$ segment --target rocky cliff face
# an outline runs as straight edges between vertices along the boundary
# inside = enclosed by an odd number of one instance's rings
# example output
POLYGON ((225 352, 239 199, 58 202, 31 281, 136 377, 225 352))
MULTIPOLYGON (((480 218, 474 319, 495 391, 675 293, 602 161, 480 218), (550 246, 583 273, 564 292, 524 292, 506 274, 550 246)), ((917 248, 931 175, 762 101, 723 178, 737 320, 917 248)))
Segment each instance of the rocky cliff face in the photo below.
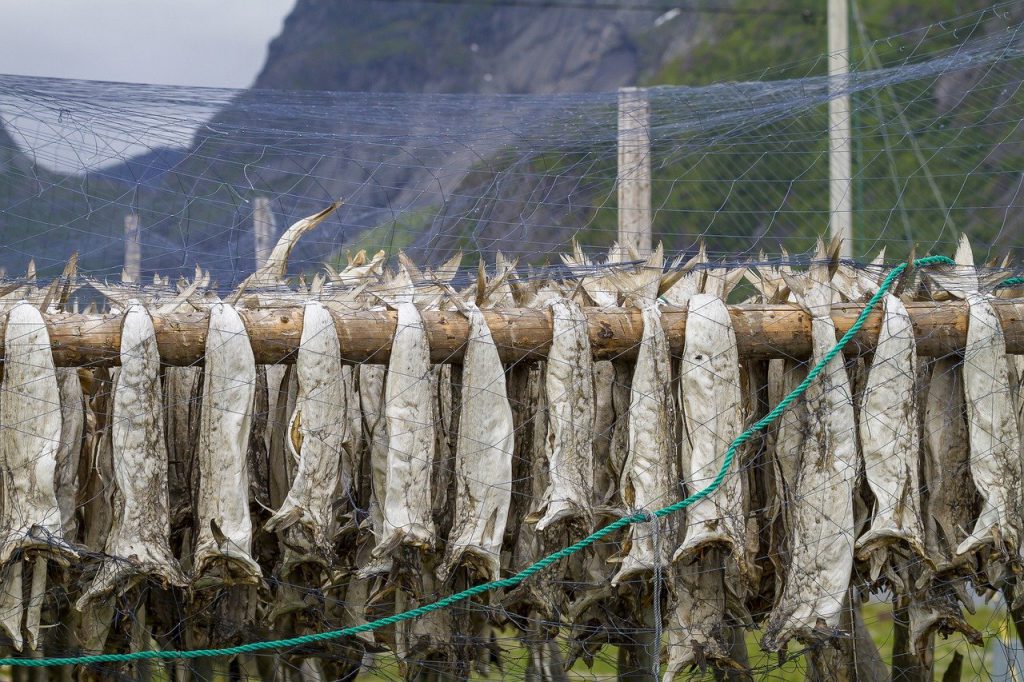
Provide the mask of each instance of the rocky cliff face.
MULTIPOLYGON (((517 7, 477 3, 453 4, 388 0, 299 0, 269 51, 253 89, 299 89, 362 93, 497 93, 528 94, 606 92, 643 82, 698 41, 711 40, 710 24, 693 15, 661 25, 660 12, 587 8, 583 3, 568 7, 517 7)), ((424 260, 442 259, 459 246, 480 250, 540 248, 528 233, 539 226, 552 232, 545 241, 557 241, 562 230, 569 236, 578 222, 563 209, 579 180, 533 182, 532 170, 526 176, 495 177, 494 151, 517 141, 505 133, 522 122, 503 123, 501 112, 467 103, 448 115, 438 109, 436 100, 408 102, 413 110, 370 122, 377 112, 370 97, 365 116, 348 109, 319 131, 341 140, 328 156, 316 162, 316 183, 302 189, 307 196, 342 197, 346 200, 337 224, 320 227, 315 248, 339 248, 358 240, 360 231, 380 225, 386 233, 389 220, 419 223, 398 236, 424 260), (437 141, 451 130, 470 135, 474 118, 490 128, 485 138, 437 141), (561 195, 558 201, 537 202, 536 192, 561 195), (374 145, 358 142, 385 135, 387 144, 374 145), (418 214, 419 220, 406 220, 408 214, 418 214)), ((281 185, 294 170, 295 159, 261 156, 262 176, 273 185, 281 185)), ((310 257, 309 245, 300 245, 297 258, 310 257)), ((372 248, 381 245, 379 235, 363 242, 372 248)))
MULTIPOLYGON (((298 0, 280 35, 271 43, 266 63, 255 83, 256 88, 290 88, 350 91, 422 93, 531 93, 604 91, 635 83, 651 65, 644 63, 651 31, 659 13, 649 11, 588 9, 584 7, 556 8, 439 4, 393 0, 298 0)), ((672 41, 686 40, 700 30, 701 22, 678 22, 672 41)))
MULTIPOLYGON (((251 267, 250 201, 254 195, 271 196, 279 227, 341 196, 347 204, 338 217, 301 243, 294 262, 311 268, 352 243, 363 230, 414 214, 426 207, 444 206, 472 169, 491 165, 491 152, 510 140, 500 112, 464 103, 452 114, 418 100, 398 101, 362 96, 343 97, 335 93, 515 93, 606 92, 642 81, 668 59, 702 37, 701 21, 678 21, 654 30, 658 11, 592 10, 577 2, 570 8, 368 0, 299 0, 272 45, 252 91, 240 94, 196 139, 192 150, 180 159, 173 150, 156 149, 151 155, 65 183, 56 178, 39 187, 39 173, 11 140, 0 139, 0 210, 0 225, 8 235, 18 234, 23 250, 10 257, 18 261, 30 251, 44 267, 55 271, 74 248, 82 251, 82 267, 94 271, 120 272, 122 215, 134 207, 143 222, 143 270, 188 271, 198 261, 226 284, 251 267), (56 222, 75 226, 64 243, 43 237, 56 222), (290 97, 265 90, 333 91, 334 95, 290 97), (481 125, 473 142, 452 137, 481 125), (91 196, 72 190, 87 185, 91 196), (149 156, 160 162, 155 172, 149 156)), ((541 211, 524 223, 511 207, 505 218, 528 230, 532 222, 554 220, 541 211)), ((461 234, 464 220, 448 216, 441 230, 461 234)), ((20 262, 2 263, 11 270, 23 268, 20 262)), ((532 190, 517 185, 517 197, 532 190)), ((460 214, 473 207, 459 204, 460 214)))

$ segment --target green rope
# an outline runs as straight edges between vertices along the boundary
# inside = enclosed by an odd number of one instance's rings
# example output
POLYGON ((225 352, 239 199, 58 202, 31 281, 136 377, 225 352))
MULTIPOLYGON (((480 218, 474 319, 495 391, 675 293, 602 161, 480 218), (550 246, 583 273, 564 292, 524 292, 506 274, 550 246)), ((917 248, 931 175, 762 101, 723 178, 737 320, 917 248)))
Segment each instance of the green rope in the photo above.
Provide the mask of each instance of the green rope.
POLYGON ((997 288, 1001 288, 1019 286, 1024 285, 1024 277, 1012 277, 1005 280, 998 285, 997 284, 997 288))
MULTIPOLYGON (((0 665, 28 667, 45 667, 127 662, 156 659, 191 659, 220 656, 230 656, 282 648, 294 647, 352 636, 423 616, 492 590, 514 587, 561 559, 572 555, 626 526, 651 520, 651 514, 642 512, 624 517, 598 530, 585 538, 546 557, 508 578, 481 584, 417 608, 353 627, 283 639, 260 641, 216 649, 176 650, 151 650, 126 653, 44 658, 0 658, 0 665)), ((687 507, 713 493, 722 484, 740 447, 779 417, 789 405, 806 391, 814 380, 861 329, 869 315, 907 266, 904 262, 891 271, 865 306, 852 326, 809 372, 806 378, 771 411, 737 437, 729 446, 720 469, 713 481, 703 489, 678 502, 653 512, 653 516, 661 518, 687 507)), ((942 256, 932 256, 914 260, 914 267, 925 267, 938 264, 953 265, 953 260, 942 256)))

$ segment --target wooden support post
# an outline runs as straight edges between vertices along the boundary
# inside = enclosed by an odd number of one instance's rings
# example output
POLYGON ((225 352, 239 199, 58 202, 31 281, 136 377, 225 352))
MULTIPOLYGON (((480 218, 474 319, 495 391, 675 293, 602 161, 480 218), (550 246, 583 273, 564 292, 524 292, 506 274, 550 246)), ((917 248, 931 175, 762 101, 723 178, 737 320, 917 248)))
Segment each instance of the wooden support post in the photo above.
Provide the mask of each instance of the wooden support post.
POLYGON ((124 219, 124 262, 122 280, 126 283, 139 283, 141 278, 141 252, 139 218, 136 213, 128 213, 124 219))
POLYGON ((618 103, 618 241, 625 257, 630 245, 641 255, 648 255, 652 249, 651 172, 651 147, 649 103, 646 90, 641 88, 620 88, 618 103))
MULTIPOLYGON (((729 305, 740 354, 745 357, 809 357, 811 347, 809 316, 793 304, 761 305, 729 305)), ((118 314, 81 314, 59 313, 45 315, 57 366, 112 366, 118 364, 122 316, 118 314)), ((504 362, 545 358, 553 336, 550 310, 528 308, 490 309, 483 312, 504 362)), ((294 363, 302 328, 302 308, 240 309, 258 364, 294 363)), ((393 310, 347 312, 334 315, 344 362, 387 363, 398 317, 393 310)), ((927 356, 939 356, 962 351, 966 340, 968 309, 964 301, 906 303, 917 337, 917 353, 927 356)), ((587 308, 588 332, 594 356, 599 359, 636 357, 643 327, 640 310, 621 308, 587 308)), ((209 316, 205 312, 153 314, 159 352, 166 365, 184 366, 202 363, 209 316)), ((460 363, 469 332, 467 319, 457 312, 429 310, 423 312, 433 362, 460 363)), ((1009 353, 1024 354, 1024 299, 1007 299, 992 301, 1003 328, 1009 353)), ((661 317, 672 354, 682 353, 687 310, 664 307, 661 317)), ((881 325, 881 312, 875 311, 847 348, 848 355, 872 349, 881 325)), ((851 328, 862 308, 861 304, 841 304, 831 307, 838 337, 851 328)), ((0 316, 0 354, 2 358, 2 333, 7 316, 0 316)))
POLYGON ((840 258, 849 259, 853 256, 852 211, 853 202, 850 98, 848 92, 849 55, 848 40, 848 0, 828 0, 828 65, 830 96, 829 103, 829 160, 830 234, 841 239, 840 258))
POLYGON ((260 270, 266 262, 271 253, 277 237, 275 219, 270 207, 270 201, 268 197, 260 196, 255 198, 253 208, 254 251, 255 265, 254 271, 260 270))

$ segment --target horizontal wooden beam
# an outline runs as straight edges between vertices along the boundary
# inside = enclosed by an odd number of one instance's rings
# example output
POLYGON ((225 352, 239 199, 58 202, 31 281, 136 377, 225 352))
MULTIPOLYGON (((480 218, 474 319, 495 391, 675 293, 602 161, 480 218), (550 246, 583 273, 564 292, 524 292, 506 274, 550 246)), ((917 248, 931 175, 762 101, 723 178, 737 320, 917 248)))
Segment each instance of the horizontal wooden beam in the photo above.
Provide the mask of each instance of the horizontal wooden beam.
MULTIPOLYGON (((807 357, 810 352, 810 319, 794 304, 729 306, 742 357, 807 357)), ((117 366, 122 316, 116 314, 59 314, 45 315, 57 366, 117 366)), ((551 342, 551 318, 548 310, 518 308, 484 311, 503 360, 508 361, 545 357, 551 342)), ((959 352, 964 346, 967 327, 967 306, 963 301, 915 302, 906 305, 914 323, 919 355, 938 356, 959 352)), ((293 363, 301 335, 302 310, 298 307, 240 311, 259 364, 293 363)), ((348 362, 387 363, 396 325, 396 313, 388 311, 362 311, 335 316, 343 357, 348 362)), ((157 340, 163 361, 170 366, 202 364, 208 318, 204 312, 154 315, 157 340)), ((642 323, 639 311, 625 308, 587 309, 590 340, 596 358, 634 357, 641 337, 642 323)), ((459 312, 429 311, 422 313, 428 329, 433 361, 460 363, 469 327, 459 312)), ((994 301, 1005 333, 1008 352, 1024 354, 1024 299, 994 301)), ((687 315, 685 309, 664 308, 663 321, 673 353, 681 352, 687 315)), ((848 353, 870 350, 879 333, 880 313, 875 311, 858 335, 848 353)), ((833 305, 832 316, 840 336, 852 326, 862 306, 853 304, 833 305)))

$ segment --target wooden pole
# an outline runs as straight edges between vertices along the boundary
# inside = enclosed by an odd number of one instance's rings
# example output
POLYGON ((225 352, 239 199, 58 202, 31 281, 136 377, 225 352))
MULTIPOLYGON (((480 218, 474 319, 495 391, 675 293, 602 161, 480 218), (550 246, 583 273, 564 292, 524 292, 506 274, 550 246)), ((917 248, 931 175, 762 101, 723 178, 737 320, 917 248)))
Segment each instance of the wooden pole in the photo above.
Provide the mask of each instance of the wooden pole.
POLYGON ((841 239, 840 258, 849 259, 853 256, 852 211, 852 165, 850 99, 848 92, 849 55, 848 40, 848 0, 828 0, 828 65, 830 96, 829 103, 829 158, 830 234, 841 239))
POLYGON ((641 88, 620 88, 618 103, 618 242, 626 255, 628 246, 632 246, 641 255, 648 255, 652 249, 651 172, 651 148, 649 103, 646 90, 641 88))
POLYGON ((141 252, 139 218, 136 213, 128 213, 124 219, 124 263, 122 280, 126 283, 139 283, 141 276, 141 252))
MULTIPOLYGON (((740 354, 746 357, 807 357, 810 353, 810 318, 794 304, 729 306, 740 354)), ((45 314, 57 366, 112 366, 118 364, 121 314, 45 314)), ((502 359, 506 362, 545 357, 551 342, 552 326, 549 310, 510 308, 484 311, 502 359)), ((253 310, 239 309, 259 364, 294 363, 302 328, 301 307, 253 310)), ((939 356, 963 350, 967 328, 967 304, 959 301, 942 302, 914 302, 906 304, 915 328, 919 355, 939 356)), ((397 321, 393 311, 357 311, 335 316, 343 358, 347 362, 387 363, 397 321)), ((592 351, 597 359, 634 358, 642 331, 640 310, 620 308, 585 308, 592 351)), ((176 367, 202 363, 209 316, 204 312, 153 315, 160 355, 165 363, 176 367)), ((455 311, 424 311, 424 317, 434 363, 460 363, 468 334, 467 320, 455 311)), ((1004 329, 1008 353, 1024 354, 1024 299, 992 301, 1004 329)), ((664 308, 662 319, 674 355, 682 351, 686 319, 685 309, 664 308)), ((877 310, 847 348, 848 355, 871 350, 879 332, 881 315, 877 310)), ((839 304, 831 309, 839 337, 851 327, 861 310, 861 304, 839 304)), ((6 317, 0 317, 0 354, 2 358, 2 332, 6 317)))
POLYGON ((276 225, 273 213, 270 207, 270 201, 268 197, 260 196, 254 199, 253 216, 255 271, 259 271, 269 258, 276 240, 276 225))

